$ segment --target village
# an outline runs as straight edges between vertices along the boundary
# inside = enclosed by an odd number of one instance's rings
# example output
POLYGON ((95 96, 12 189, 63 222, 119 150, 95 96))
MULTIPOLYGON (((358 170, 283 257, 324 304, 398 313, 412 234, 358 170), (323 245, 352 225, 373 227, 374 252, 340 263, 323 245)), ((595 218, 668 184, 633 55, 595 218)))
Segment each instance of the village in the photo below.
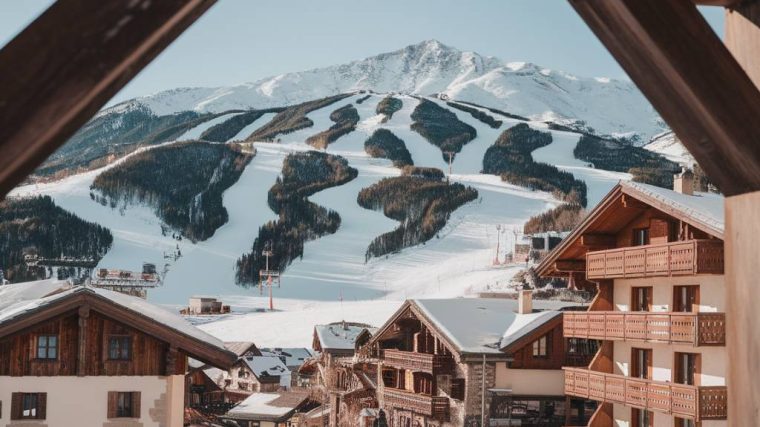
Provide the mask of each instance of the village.
MULTIPOLYGON (((4 285, 0 291, 0 376, 4 376, 0 402, 8 402, 0 420, 45 420, 49 412, 66 425, 85 423, 79 397, 66 392, 78 382, 88 391, 86 415, 94 420, 154 420, 160 425, 235 426, 576 426, 625 421, 632 425, 723 426, 727 417, 725 305, 724 300, 723 199, 720 195, 693 192, 693 175, 687 171, 674 177, 674 190, 622 181, 593 209, 577 228, 560 239, 542 236, 527 240, 533 248, 517 245, 515 249, 534 251, 531 269, 541 278, 557 278, 568 291, 588 294, 586 303, 539 296, 542 289, 526 289, 506 294, 464 298, 406 300, 384 324, 369 325, 357 318, 321 325, 303 325, 313 331, 311 347, 270 349, 257 342, 223 342, 194 327, 179 315, 149 304, 139 286, 151 287, 156 273, 148 264, 134 281, 125 273, 98 271, 93 282, 78 285, 59 280, 4 285)), ((194 297, 181 314, 195 317, 230 313, 230 307, 212 297, 194 297)))
MULTIPOLYGON (((501 10, 495 3, 451 7, 449 2, 425 10, 383 3, 390 16, 418 12, 418 21, 392 20, 365 3, 353 15, 322 5, 310 10, 303 3, 277 18, 273 4, 255 6, 270 13, 244 15, 233 7, 203 20, 215 0, 58 0, 21 15, 17 34, 0 29, 0 427, 738 427, 760 425, 760 288, 756 285, 760 249, 760 0, 568 0, 554 15, 547 2, 530 28, 518 25, 521 9, 501 10), (210 40, 233 39, 226 53, 296 21, 295 8, 309 18, 276 36, 299 42, 303 51, 312 37, 326 46, 323 59, 338 64, 236 85, 176 88, 109 102, 155 60, 171 71, 156 80, 214 72, 159 56, 196 22, 210 40), (595 62, 581 54, 603 48, 625 78, 580 77, 524 62, 459 51, 432 39, 351 63, 328 55, 433 22, 456 38, 463 27, 491 44, 542 46, 561 62, 595 62), (489 27, 512 26, 524 34, 517 42, 489 27), (203 26, 214 24, 242 31, 235 36, 203 26), (589 35, 597 45, 572 48, 589 35)), ((187 51, 213 66, 203 39, 187 51)))

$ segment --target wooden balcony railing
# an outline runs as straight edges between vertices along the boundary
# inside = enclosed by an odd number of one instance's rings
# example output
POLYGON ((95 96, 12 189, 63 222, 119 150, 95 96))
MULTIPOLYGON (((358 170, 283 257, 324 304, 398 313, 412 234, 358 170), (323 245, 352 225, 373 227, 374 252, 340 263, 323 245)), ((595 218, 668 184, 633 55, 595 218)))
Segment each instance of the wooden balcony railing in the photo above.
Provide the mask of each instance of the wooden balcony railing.
POLYGON ((579 368, 563 368, 565 372, 565 394, 604 402, 617 403, 699 421, 709 419, 727 419, 727 387, 720 386, 701 387, 649 380, 591 371, 579 368))
POLYGON ((449 398, 441 396, 430 396, 421 394, 417 394, 402 390, 386 387, 383 390, 383 397, 387 406, 403 409, 429 416, 442 421, 447 421, 449 417, 449 398))
POLYGON ((590 312, 564 312, 563 317, 563 333, 565 337, 605 340, 632 341, 651 341, 678 344, 688 344, 696 346, 704 346, 725 345, 725 339, 726 330, 724 313, 703 312, 695 313, 667 312, 633 312, 611 311, 592 311, 590 312))
POLYGON ((453 361, 451 356, 438 355, 405 351, 392 349, 385 349, 382 353, 382 359, 385 365, 391 366, 398 369, 404 369, 417 372, 423 372, 433 374, 444 373, 452 368, 453 361))
POLYGON ((587 279, 629 278, 659 276, 672 276, 702 274, 724 274, 724 255, 723 242, 719 240, 692 240, 686 241, 623 248, 599 251, 588 252, 586 256, 587 279))

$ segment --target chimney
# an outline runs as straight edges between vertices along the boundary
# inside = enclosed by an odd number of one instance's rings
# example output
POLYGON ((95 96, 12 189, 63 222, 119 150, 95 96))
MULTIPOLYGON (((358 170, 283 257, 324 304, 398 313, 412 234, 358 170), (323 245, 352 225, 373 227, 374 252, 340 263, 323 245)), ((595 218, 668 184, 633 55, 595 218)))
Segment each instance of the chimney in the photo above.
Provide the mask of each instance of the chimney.
POLYGON ((518 296, 518 314, 529 314, 533 312, 532 305, 532 290, 520 290, 518 296))
POLYGON ((674 186, 673 190, 676 192, 687 195, 693 195, 694 178, 694 174, 689 170, 682 166, 682 171, 678 174, 674 175, 674 186))

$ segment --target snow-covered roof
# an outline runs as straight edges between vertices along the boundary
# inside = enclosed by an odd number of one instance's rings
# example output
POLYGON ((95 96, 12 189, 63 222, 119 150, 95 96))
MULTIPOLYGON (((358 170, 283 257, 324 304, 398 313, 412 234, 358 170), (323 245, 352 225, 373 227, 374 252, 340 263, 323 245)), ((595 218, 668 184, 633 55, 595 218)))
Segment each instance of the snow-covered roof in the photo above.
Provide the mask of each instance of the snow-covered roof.
POLYGON ((275 356, 280 358, 288 368, 293 368, 301 366, 305 361, 313 356, 313 354, 311 350, 307 348, 265 348, 260 350, 263 356, 275 356))
POLYGON ((285 392, 281 393, 254 393, 226 413, 226 417, 237 419, 268 420, 274 420, 287 415, 298 407, 308 398, 308 394, 295 392, 285 392))
MULTIPOLYGON (((505 342, 511 342, 562 313, 552 310, 541 313, 517 314, 518 300, 491 298, 454 298, 452 299, 416 299, 412 302, 432 324, 452 342, 461 353, 500 354, 505 342)), ((534 301, 534 308, 542 305, 542 301, 534 301)))
POLYGON ((90 294, 101 298, 130 311, 148 318, 166 328, 196 340, 201 341, 222 351, 227 352, 222 341, 197 328, 189 323, 177 313, 170 312, 143 299, 108 290, 84 286, 72 286, 68 281, 48 280, 29 282, 7 285, 0 288, 0 325, 14 320, 32 312, 36 312, 54 304, 58 301, 71 296, 81 294, 90 294))
POLYGON ((244 356, 249 351, 256 353, 258 350, 253 341, 235 341, 229 342, 229 341, 224 343, 225 347, 229 350, 236 354, 240 357, 244 356))
POLYGON ((251 370, 257 377, 278 377, 289 373, 289 370, 277 356, 250 356, 242 359, 251 370))
POLYGON ((696 192, 692 195, 683 194, 672 190, 638 182, 626 182, 624 181, 619 184, 625 189, 630 189, 663 205, 669 206, 693 219, 718 231, 723 232, 725 227, 724 208, 724 196, 717 194, 696 192))
POLYGON ((213 382, 217 384, 220 384, 226 376, 226 371, 213 367, 209 367, 203 370, 204 374, 213 382))
POLYGON ((354 346, 357 336, 365 329, 373 333, 378 329, 367 325, 345 322, 337 322, 326 325, 318 325, 314 328, 323 351, 332 350, 354 350, 354 346))

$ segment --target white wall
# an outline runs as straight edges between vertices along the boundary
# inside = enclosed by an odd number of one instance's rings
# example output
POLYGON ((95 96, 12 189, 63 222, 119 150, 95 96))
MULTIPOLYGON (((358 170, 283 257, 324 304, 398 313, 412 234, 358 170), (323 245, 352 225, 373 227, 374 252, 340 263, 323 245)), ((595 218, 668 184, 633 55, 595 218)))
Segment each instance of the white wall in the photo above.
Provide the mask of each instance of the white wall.
POLYGON ((613 300, 617 311, 630 311, 631 287, 648 286, 653 287, 653 311, 665 312, 671 309, 673 298, 673 286, 686 285, 700 285, 700 299, 699 312, 725 312, 725 275, 699 275, 697 276, 671 277, 660 277, 629 279, 615 279, 613 300))
POLYGON ((515 369, 509 369, 503 361, 496 363, 496 371, 495 388, 499 388, 512 389, 512 393, 516 395, 531 395, 560 396, 564 395, 564 374, 562 370, 515 369))
POLYGON ((0 425, 23 425, 29 421, 15 421, 11 424, 11 394, 15 392, 47 392, 47 403, 46 420, 41 423, 50 427, 64 427, 75 426, 79 427, 102 426, 107 422, 107 397, 109 391, 141 391, 141 417, 138 421, 144 427, 179 427, 183 425, 184 404, 183 400, 184 388, 184 375, 174 375, 169 377, 147 376, 109 376, 87 377, 64 376, 52 377, 18 377, 0 376, 0 401, 3 409, 0 425))

